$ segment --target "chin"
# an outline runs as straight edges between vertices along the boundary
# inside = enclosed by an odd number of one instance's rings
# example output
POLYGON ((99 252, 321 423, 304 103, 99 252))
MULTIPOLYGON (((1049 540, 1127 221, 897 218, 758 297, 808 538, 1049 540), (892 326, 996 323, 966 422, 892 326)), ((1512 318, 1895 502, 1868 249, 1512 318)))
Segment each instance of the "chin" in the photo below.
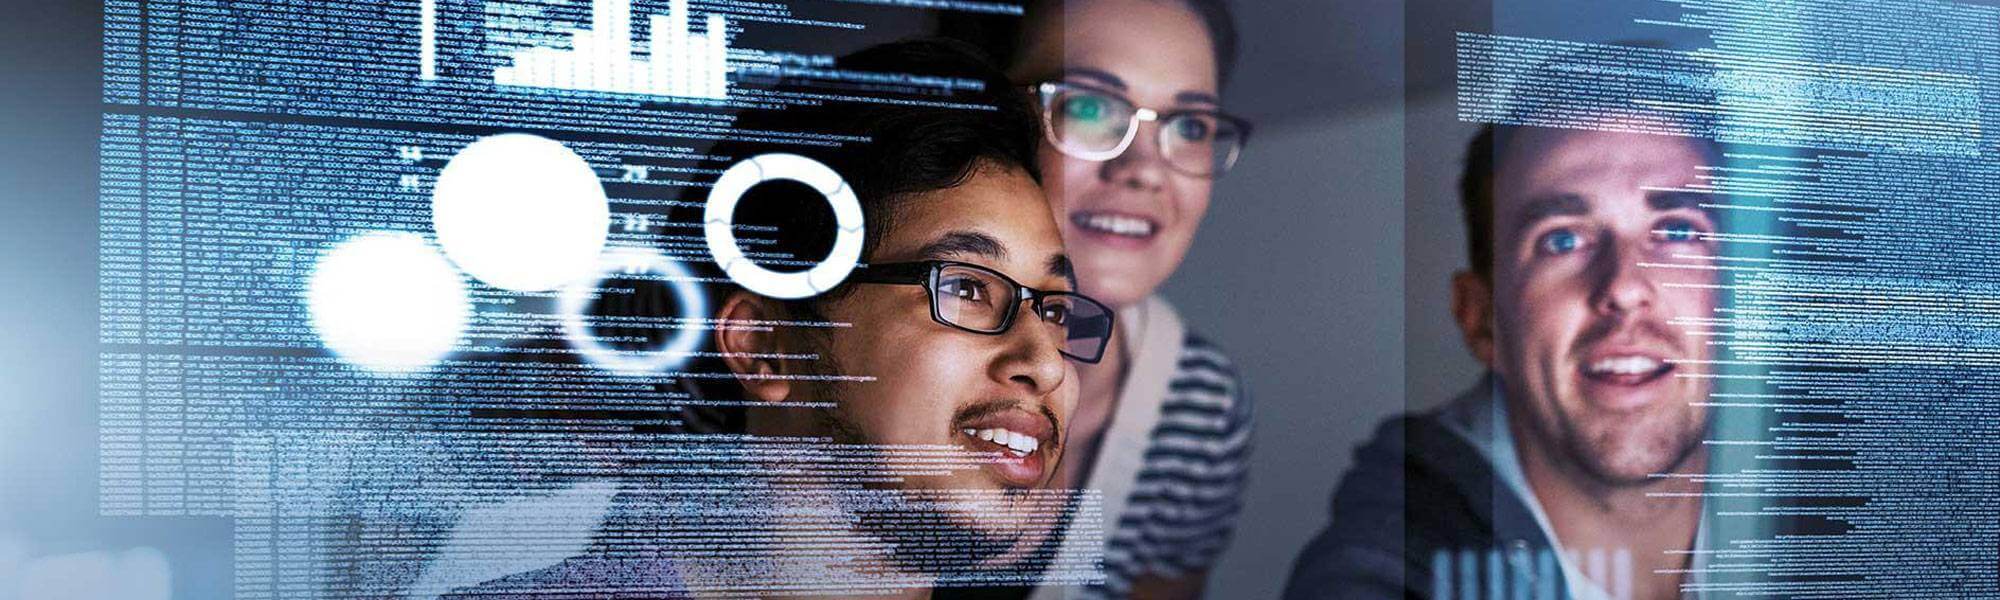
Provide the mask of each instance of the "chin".
POLYGON ((1116 309, 1132 305, 1150 295, 1158 282, 1145 280, 1140 274, 1149 271, 1145 265, 1131 265, 1126 266, 1084 267, 1079 269, 1080 291, 1116 309))
POLYGON ((1050 530, 1035 528, 1032 524, 1011 528, 975 527, 978 531, 978 537, 989 546, 989 550, 977 564, 977 568, 988 569, 1004 569, 1021 565, 1028 562, 1033 553, 1040 547, 1042 541, 1049 539, 1050 530))
POLYGON ((1687 432, 1680 430, 1682 421, 1677 414, 1654 414, 1636 418, 1627 415, 1624 423, 1604 423, 1590 431, 1570 450, 1572 454, 1583 458, 1581 464, 1602 482, 1620 486, 1637 486, 1654 482, 1653 474, 1672 472, 1699 447, 1700 439, 1699 431, 1687 432))

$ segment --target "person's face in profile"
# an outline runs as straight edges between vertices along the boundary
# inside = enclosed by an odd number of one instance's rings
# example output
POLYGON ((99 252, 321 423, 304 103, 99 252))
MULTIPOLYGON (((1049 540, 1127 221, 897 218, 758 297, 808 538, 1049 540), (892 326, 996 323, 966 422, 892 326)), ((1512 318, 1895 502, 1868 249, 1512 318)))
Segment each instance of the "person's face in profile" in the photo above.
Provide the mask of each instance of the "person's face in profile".
MULTIPOLYGON (((872 443, 957 445, 985 452, 1003 448, 977 435, 980 429, 1002 429, 1036 438, 1036 450, 1022 458, 1027 469, 992 467, 947 478, 924 478, 925 485, 956 488, 1031 488, 1045 484, 1062 452, 1060 434, 1075 403, 1074 364, 1060 354, 1062 339, 1042 325, 1027 302, 1017 302, 1014 324, 1001 335, 983 335, 955 329, 932 320, 926 290, 916 285, 861 285, 826 307, 832 321, 853 323, 833 334, 828 352, 845 372, 878 376, 877 382, 852 385, 843 396, 851 421, 872 443)), ((1027 286, 1048 290, 1072 289, 1062 242, 1039 187, 1023 171, 982 165, 962 185, 919 195, 900 203, 893 229, 885 233, 871 260, 874 264, 946 259, 984 266, 1027 286)))
MULTIPOLYGON (((1064 336, 1040 320, 1028 302, 1013 302, 1013 325, 1001 335, 986 335, 959 330, 933 320, 928 289, 920 285, 857 284, 819 307, 828 321, 847 325, 833 328, 808 351, 822 353, 823 374, 874 379, 821 383, 768 380, 746 382, 752 393, 767 399, 834 403, 833 411, 773 411, 773 419, 794 419, 768 427, 767 432, 828 437, 845 444, 956 447, 1007 459, 942 475, 910 475, 895 485, 912 492, 974 489, 1016 491, 1047 486, 1063 453, 1066 427, 1077 400, 1074 365, 1060 353, 1064 336)), ((983 266, 1026 286, 1044 290, 1071 290, 1073 285, 1060 234, 1041 189, 1024 171, 981 163, 963 184, 899 200, 892 226, 885 231, 869 260, 872 265, 944 259, 983 266)), ((943 516, 977 537, 988 552, 1022 552, 1047 532, 960 504, 948 507, 943 516)), ((1004 494, 987 500, 1020 504, 993 508, 1030 511, 1026 494, 1004 494)), ((903 464, 891 459, 885 467, 939 469, 938 465, 903 464)), ((1001 289, 967 290, 963 293, 1005 294, 1001 289)))
POLYGON ((1689 331, 1703 329, 1716 310, 1714 218, 1699 206, 1708 195, 1675 191, 1698 185, 1706 159, 1697 142, 1675 137, 1624 133, 1531 129, 1514 136, 1502 153, 1493 184, 1495 250, 1492 339, 1489 364, 1503 377, 1540 438, 1596 479, 1607 484, 1636 484, 1678 465, 1698 446, 1705 427, 1704 401, 1709 389, 1709 347, 1689 331))
MULTIPOLYGON (((1160 156, 1160 121, 1142 122, 1128 148, 1117 157, 1096 162, 1066 155, 1044 140, 1040 159, 1084 292, 1115 307, 1130 305, 1152 293, 1180 264, 1208 207, 1213 180, 1176 171, 1160 156)), ((1015 80, 1030 83, 1056 80, 1122 95, 1137 106, 1165 113, 1185 109, 1218 109, 1217 72, 1210 35, 1197 15, 1175 0, 1073 0, 1064 3, 1060 21, 1048 20, 1032 24, 1024 57, 1013 73, 1015 80)))

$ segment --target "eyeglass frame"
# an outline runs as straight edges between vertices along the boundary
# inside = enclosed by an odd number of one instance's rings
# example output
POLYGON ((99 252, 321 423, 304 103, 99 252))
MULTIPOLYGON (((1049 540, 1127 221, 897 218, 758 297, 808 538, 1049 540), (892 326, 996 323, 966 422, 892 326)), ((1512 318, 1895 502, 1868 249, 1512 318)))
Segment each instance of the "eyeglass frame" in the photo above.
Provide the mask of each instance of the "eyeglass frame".
POLYGON ((1194 177, 1216 179, 1233 169, 1254 129, 1253 124, 1245 118, 1212 109, 1180 109, 1163 112, 1141 106, 1122 93, 1101 87, 1060 80, 1051 80, 1028 86, 1028 91, 1036 97, 1041 108, 1043 129, 1046 139, 1060 152, 1068 156, 1094 162, 1104 162, 1122 155, 1136 139, 1140 122, 1163 122, 1184 115, 1208 115, 1236 126, 1240 132, 1239 140, 1231 150, 1221 169, 1207 174, 1191 172, 1166 159, 1167 129, 1160 128, 1156 141, 1163 163, 1175 172, 1194 177), (1051 100, 1065 88, 1082 90, 1111 96, 1133 106, 1134 110, 1122 139, 1115 149, 1099 153, 1091 153, 1066 147, 1054 129, 1055 115, 1051 100))
POLYGON ((983 335, 999 336, 1010 330, 1015 320, 1019 303, 1029 300, 1039 316, 1043 299, 1053 296, 1072 296, 1089 302, 1103 308, 1107 321, 1104 343, 1099 346, 1096 355, 1088 358, 1070 353, 1059 344, 1058 352, 1064 356, 1087 364, 1099 364, 1110 345, 1111 336, 1115 333, 1116 314, 1110 306, 1081 293, 1063 290, 1043 290, 1023 285, 995 269, 974 263, 948 260, 920 260, 903 262, 867 264, 851 273, 848 280, 858 283, 917 285, 925 288, 931 316, 935 322, 963 331, 983 335), (989 273, 1017 290, 1008 310, 1002 313, 1001 321, 991 332, 952 322, 943 317, 937 302, 937 288, 938 278, 944 269, 955 266, 971 268, 989 273))

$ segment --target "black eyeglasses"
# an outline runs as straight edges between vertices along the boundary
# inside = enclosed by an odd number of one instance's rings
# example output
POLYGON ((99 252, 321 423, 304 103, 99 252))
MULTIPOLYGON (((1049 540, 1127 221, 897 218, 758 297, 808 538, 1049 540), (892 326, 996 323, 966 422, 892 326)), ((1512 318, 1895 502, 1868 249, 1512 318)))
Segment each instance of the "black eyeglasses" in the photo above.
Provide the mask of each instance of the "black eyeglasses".
POLYGON ((1098 301, 1077 293, 1062 291, 1047 291, 1026 287, 991 269, 974 264, 951 261, 931 260, 867 265, 850 274, 851 282, 922 285, 928 290, 932 317, 939 323, 972 333, 996 335, 1006 332, 1012 325, 1018 303, 1028 301, 1043 324, 1062 341, 1060 354, 1078 361, 1094 364, 1100 361, 1110 340, 1114 319, 1113 311, 1098 301))
POLYGON ((1117 157, 1128 149, 1136 137, 1139 121, 1159 121, 1157 149, 1166 164, 1175 170, 1191 176, 1210 178, 1218 177, 1233 167, 1252 129, 1248 120, 1213 110, 1193 109, 1162 112, 1137 106, 1122 94, 1086 85, 1059 81, 1042 83, 1029 89, 1040 98, 1046 136, 1057 149, 1067 155, 1086 160, 1103 161, 1117 157))

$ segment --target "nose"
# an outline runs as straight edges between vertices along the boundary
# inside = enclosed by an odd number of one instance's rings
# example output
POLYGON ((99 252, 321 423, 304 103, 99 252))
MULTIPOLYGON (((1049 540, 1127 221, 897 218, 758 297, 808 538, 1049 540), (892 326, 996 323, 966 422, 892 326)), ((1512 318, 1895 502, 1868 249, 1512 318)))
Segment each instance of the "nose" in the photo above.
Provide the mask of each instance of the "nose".
POLYGON ((1048 334, 1032 307, 1033 302, 1020 302, 1012 325, 1000 337, 1006 348, 993 364, 991 376, 994 380, 1031 396, 1044 396, 1057 389, 1065 382, 1069 369, 1066 359, 1060 354, 1059 340, 1048 334))
POLYGON ((1596 272, 1592 303, 1597 312, 1609 315, 1640 313, 1651 309, 1658 292, 1657 285, 1648 270, 1640 264, 1644 249, 1639 247, 1643 242, 1627 240, 1607 245, 1607 250, 1601 253, 1594 268, 1596 272))
POLYGON ((1163 186, 1168 175, 1166 164, 1158 146, 1160 121, 1156 120, 1143 120, 1138 122, 1133 140, 1121 154, 1103 162, 1100 167, 1100 178, 1106 182, 1142 191, 1153 191, 1163 186))

